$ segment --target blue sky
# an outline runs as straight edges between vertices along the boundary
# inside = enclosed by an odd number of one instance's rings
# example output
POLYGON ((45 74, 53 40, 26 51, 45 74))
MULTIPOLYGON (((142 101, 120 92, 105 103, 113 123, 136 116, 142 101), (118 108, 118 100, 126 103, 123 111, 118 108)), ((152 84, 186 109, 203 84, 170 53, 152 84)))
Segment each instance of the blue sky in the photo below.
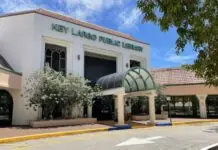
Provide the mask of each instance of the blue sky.
POLYGON ((175 54, 175 42, 177 37, 176 30, 173 28, 166 32, 161 32, 158 27, 151 23, 141 23, 142 16, 140 12, 136 7, 136 0, 0 0, 0 14, 4 13, 39 8, 43 8, 54 11, 71 16, 75 18, 99 25, 105 27, 129 34, 141 41, 145 42, 150 44, 150 66, 153 68, 160 68, 177 67, 183 64, 187 64, 193 63, 193 61, 196 57, 196 53, 192 50, 191 46, 187 46, 185 50, 182 54, 178 55, 175 54))

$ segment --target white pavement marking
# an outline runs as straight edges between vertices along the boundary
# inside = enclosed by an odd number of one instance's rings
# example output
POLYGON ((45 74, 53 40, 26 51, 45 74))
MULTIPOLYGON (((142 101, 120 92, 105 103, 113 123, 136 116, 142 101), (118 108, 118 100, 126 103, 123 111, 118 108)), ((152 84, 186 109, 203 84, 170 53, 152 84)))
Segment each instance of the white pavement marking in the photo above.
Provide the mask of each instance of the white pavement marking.
POLYGON ((218 143, 212 145, 210 145, 201 149, 202 150, 209 150, 209 149, 214 147, 217 146, 218 146, 218 143))
POLYGON ((151 140, 154 140, 161 139, 165 137, 159 136, 154 136, 156 137, 142 138, 144 139, 136 138, 132 138, 117 145, 115 146, 126 146, 135 145, 144 144, 148 144, 155 143, 155 142, 151 140))

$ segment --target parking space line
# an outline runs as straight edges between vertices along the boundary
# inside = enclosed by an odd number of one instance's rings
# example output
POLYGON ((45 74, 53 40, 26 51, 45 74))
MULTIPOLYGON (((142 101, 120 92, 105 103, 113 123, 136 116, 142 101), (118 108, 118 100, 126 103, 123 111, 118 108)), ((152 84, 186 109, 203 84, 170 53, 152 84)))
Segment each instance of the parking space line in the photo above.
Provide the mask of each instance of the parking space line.
POLYGON ((218 146, 218 143, 214 144, 213 144, 203 148, 200 150, 209 150, 210 148, 214 148, 212 147, 218 146))

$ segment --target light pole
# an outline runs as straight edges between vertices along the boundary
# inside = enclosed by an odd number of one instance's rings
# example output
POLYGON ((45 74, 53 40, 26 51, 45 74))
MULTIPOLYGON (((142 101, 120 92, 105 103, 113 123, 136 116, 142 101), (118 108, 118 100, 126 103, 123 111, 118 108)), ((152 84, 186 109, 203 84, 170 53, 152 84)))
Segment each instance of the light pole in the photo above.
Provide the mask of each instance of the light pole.
POLYGON ((167 99, 169 111, 170 123, 172 124, 171 111, 170 103, 171 97, 167 97, 166 99, 167 99))

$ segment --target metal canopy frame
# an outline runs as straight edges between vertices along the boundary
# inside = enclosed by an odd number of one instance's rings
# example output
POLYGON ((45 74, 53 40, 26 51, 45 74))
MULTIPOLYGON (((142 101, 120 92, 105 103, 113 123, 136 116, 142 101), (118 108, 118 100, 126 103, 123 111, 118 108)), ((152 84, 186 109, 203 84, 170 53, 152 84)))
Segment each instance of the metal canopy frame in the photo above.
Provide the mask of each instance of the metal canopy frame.
POLYGON ((126 93, 141 91, 144 91, 151 90, 155 89, 155 83, 151 75, 146 69, 138 67, 134 67, 125 72, 119 73, 115 73, 105 76, 101 77, 96 83, 98 85, 102 87, 103 89, 104 90, 117 88, 124 87, 126 93))

